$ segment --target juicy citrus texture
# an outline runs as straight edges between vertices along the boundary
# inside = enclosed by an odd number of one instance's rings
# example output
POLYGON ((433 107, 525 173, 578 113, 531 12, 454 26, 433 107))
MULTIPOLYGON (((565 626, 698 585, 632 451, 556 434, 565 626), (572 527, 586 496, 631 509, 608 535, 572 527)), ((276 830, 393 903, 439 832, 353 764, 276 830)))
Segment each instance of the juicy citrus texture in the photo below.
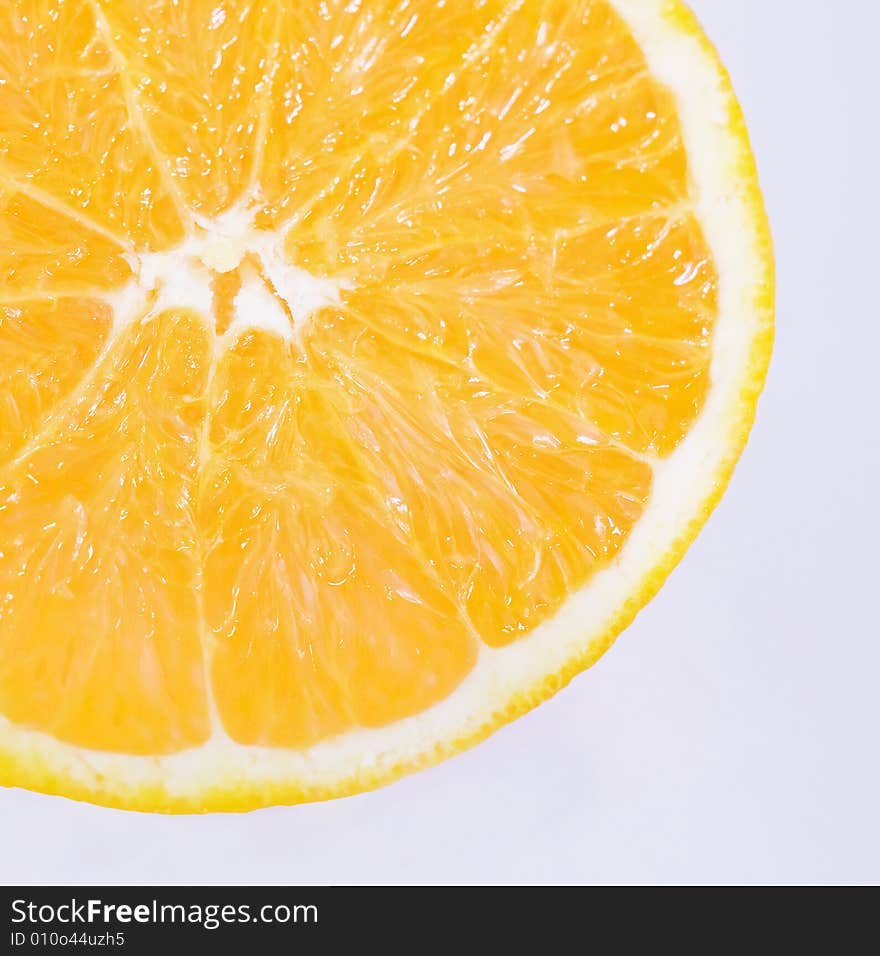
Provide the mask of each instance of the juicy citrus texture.
POLYGON ((240 744, 303 748, 357 727, 380 727, 417 713, 452 694, 482 655, 524 638, 618 555, 650 501, 655 464, 674 452, 699 415, 708 391, 719 285, 700 223, 673 96, 654 80, 629 30, 606 0, 330 0, 309 4, 224 0, 4 0, 0 28, 0 716, 84 748, 142 755, 174 754, 223 733, 240 744))

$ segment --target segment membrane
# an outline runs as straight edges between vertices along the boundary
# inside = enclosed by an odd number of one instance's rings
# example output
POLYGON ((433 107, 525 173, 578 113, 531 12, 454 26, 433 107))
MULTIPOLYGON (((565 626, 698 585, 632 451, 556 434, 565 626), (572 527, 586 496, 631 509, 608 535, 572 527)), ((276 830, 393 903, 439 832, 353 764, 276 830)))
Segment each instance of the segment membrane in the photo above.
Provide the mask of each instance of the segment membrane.
POLYGON ((102 349, 113 317, 107 306, 96 300, 68 298, 20 302, 0 305, 0 467, 42 431, 60 403, 72 393, 87 374, 102 349))
POLYGON ((74 294, 87 295, 120 286, 132 276, 131 265, 118 243, 90 229, 63 212, 56 211, 14 187, 5 185, 0 174, 0 298, 11 296, 40 298, 57 294, 74 294))
POLYGON ((118 236, 121 242, 140 248, 165 248, 181 239, 183 225, 163 176, 161 159, 156 155, 125 76, 113 56, 95 18, 93 5, 85 0, 5 0, 0 6, 0 36, 7 39, 0 47, 0 171, 7 171, 118 236))
POLYGON ((175 183, 190 207, 203 217, 213 217, 232 206, 250 186, 263 135, 260 119, 273 68, 269 58, 277 9, 301 4, 256 3, 249 0, 150 0, 144 4, 120 0, 92 0, 100 5, 114 48, 133 88, 133 95, 175 183))

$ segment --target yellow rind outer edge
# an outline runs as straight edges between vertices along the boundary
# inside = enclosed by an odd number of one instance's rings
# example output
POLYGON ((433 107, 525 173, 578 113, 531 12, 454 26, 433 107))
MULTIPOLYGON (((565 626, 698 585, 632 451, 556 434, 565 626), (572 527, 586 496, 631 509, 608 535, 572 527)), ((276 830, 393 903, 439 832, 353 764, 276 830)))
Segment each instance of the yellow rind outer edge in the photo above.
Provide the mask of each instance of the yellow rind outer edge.
POLYGON ((716 68, 727 100, 727 130, 738 145, 737 167, 740 196, 751 216, 754 247, 762 267, 754 280, 753 307, 757 322, 748 359, 742 370, 737 413, 731 419, 727 454, 718 462, 714 485, 691 519, 615 615, 606 631, 552 675, 513 695, 506 704, 475 730, 435 745, 417 756, 374 771, 363 771, 326 786, 304 786, 291 782, 266 783, 231 777, 222 784, 188 795, 172 794, 160 785, 120 787, 120 781, 97 779, 93 786, 84 785, 37 759, 0 752, 0 784, 119 809, 174 814, 218 812, 243 812, 274 805, 289 805, 333 799, 377 789, 473 747, 504 726, 551 697, 600 658, 657 592, 695 539, 725 491, 749 436, 769 365, 774 337, 775 273, 772 238, 744 116, 725 67, 694 13, 680 0, 669 0, 662 13, 671 26, 695 40, 716 68))

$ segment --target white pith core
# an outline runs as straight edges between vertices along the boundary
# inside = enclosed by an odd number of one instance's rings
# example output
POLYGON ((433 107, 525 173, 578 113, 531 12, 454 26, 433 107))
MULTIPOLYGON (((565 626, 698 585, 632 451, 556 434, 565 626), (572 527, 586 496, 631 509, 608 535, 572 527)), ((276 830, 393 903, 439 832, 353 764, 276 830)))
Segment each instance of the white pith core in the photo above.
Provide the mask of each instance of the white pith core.
MULTIPOLYGON (((472 672, 451 696, 425 712, 384 728, 355 730, 302 751, 243 746, 220 734, 198 749, 161 757, 137 757, 84 750, 0 720, 0 750, 12 755, 22 768, 50 766, 54 772, 100 797, 135 795, 141 788, 160 787, 170 800, 188 800, 243 788, 257 804, 260 788, 285 787, 300 793, 330 789, 360 775, 367 780, 417 762, 450 743, 480 732, 519 697, 527 698, 607 632, 624 607, 702 511, 715 490, 722 464, 730 458, 735 433, 742 429, 742 392, 749 386, 751 350, 767 319, 756 306, 765 272, 752 202, 741 182, 742 144, 729 127, 731 100, 711 53, 669 17, 670 0, 613 0, 645 54, 653 75, 674 91, 695 187, 694 205, 721 276, 710 393, 699 420, 675 452, 656 467, 651 503, 616 560, 569 600, 559 613, 517 643, 497 650, 484 647, 472 672)), ((143 259, 137 282, 125 290, 118 305, 135 313, 131 306, 158 288, 158 300, 202 310, 205 302, 205 275, 220 271, 239 255, 256 255, 275 292, 245 282, 236 301, 236 321, 244 327, 269 327, 289 337, 312 311, 338 300, 341 285, 320 280, 286 264, 275 237, 254 231, 249 224, 238 233, 230 224, 214 224, 215 237, 202 241, 191 238, 169 258, 143 259), (277 300, 287 324, 283 333, 279 316, 267 306, 277 300), (179 255, 191 256, 191 267, 181 272, 179 255), (296 318, 292 330, 286 315, 296 318)))
POLYGON ((233 318, 224 341, 229 341, 248 329, 260 329, 274 333, 287 340, 295 339, 310 316, 321 309, 340 304, 340 291, 348 286, 343 281, 316 277, 285 260, 282 235, 255 228, 249 206, 241 205, 212 220, 200 220, 195 230, 179 246, 167 251, 128 256, 135 276, 123 289, 106 297, 114 312, 116 333, 135 320, 171 309, 195 311, 208 320, 215 311, 213 283, 217 275, 241 269, 241 287, 233 301, 233 318))

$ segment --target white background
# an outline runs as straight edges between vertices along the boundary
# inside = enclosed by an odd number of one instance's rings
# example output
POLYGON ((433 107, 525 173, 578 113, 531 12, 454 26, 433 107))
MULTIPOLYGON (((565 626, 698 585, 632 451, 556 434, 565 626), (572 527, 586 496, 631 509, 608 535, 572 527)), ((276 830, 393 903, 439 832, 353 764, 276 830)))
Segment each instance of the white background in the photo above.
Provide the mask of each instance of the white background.
POLYGON ((880 331, 880 202, 878 198, 878 4, 870 0, 692 0, 730 70, 748 118, 776 240, 779 284, 777 348, 754 434, 725 500, 666 587, 602 661, 552 700, 470 752, 382 791, 327 804, 223 816, 168 818, 111 811, 18 791, 0 791, 0 881, 7 883, 170 883, 880 882, 880 624, 878 620, 880 513, 880 331))

